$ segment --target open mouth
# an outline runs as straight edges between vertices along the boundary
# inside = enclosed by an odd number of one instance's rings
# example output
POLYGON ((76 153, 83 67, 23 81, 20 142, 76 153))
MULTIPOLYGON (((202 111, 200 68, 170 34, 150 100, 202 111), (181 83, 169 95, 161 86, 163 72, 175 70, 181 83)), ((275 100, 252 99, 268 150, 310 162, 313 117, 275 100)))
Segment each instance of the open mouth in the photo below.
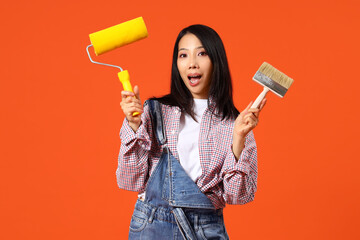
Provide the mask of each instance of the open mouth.
POLYGON ((189 79, 191 84, 193 85, 198 83, 201 78, 201 75, 199 74, 190 74, 192 75, 188 75, 188 79, 189 79))

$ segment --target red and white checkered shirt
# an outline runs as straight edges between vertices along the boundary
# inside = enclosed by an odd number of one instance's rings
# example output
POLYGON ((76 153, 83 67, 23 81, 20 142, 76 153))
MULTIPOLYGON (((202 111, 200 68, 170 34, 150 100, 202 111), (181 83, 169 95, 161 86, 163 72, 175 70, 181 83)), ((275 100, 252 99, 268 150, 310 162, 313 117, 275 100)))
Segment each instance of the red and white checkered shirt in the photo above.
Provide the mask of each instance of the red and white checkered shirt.
MULTIPOLYGON (((233 132, 234 120, 221 120, 220 117, 213 114, 214 103, 210 102, 210 106, 204 112, 200 126, 199 147, 200 162, 202 170, 202 175, 197 179, 196 183, 199 188, 212 202, 216 209, 225 207, 225 203, 232 204, 244 204, 253 200, 257 187, 257 150, 253 132, 251 132, 247 135, 244 148, 238 161, 235 158, 231 149, 233 132)), ((121 142, 120 151, 118 158, 118 167, 116 173, 118 186, 123 189, 133 191, 144 192, 148 178, 152 173, 156 166, 161 156, 161 148, 158 144, 152 129, 149 107, 146 103, 144 106, 144 112, 141 117, 142 122, 135 134, 125 117, 120 133, 121 142)), ((166 105, 162 105, 162 112, 167 140, 167 145, 175 158, 179 159, 177 148, 177 144, 181 112, 179 107, 175 107, 166 105)))

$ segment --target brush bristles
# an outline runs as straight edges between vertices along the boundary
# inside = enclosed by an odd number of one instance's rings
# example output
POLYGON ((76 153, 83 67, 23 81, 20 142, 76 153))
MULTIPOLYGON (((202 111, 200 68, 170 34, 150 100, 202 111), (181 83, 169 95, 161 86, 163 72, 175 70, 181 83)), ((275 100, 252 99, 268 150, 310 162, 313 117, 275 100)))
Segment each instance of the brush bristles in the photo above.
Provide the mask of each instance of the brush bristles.
POLYGON ((276 82, 282 86, 287 89, 292 85, 293 81, 293 79, 289 77, 275 68, 269 64, 265 62, 260 66, 259 71, 268 77, 272 80, 276 82))

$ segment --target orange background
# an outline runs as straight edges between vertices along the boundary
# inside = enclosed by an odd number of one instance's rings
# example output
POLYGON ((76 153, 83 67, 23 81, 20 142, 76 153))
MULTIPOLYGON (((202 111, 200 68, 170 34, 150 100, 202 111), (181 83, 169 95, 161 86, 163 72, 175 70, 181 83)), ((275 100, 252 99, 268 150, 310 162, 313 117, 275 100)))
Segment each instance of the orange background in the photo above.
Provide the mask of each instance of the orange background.
POLYGON ((168 93, 172 50, 178 31, 191 24, 200 23, 213 27, 220 35, 225 43, 233 79, 236 106, 241 110, 261 92, 261 87, 250 79, 263 61, 267 61, 294 79, 294 83, 284 99, 269 94, 268 103, 261 116, 261 121, 255 132, 258 147, 259 167, 258 190, 254 202, 241 206, 226 206, 225 221, 231 239, 360 239, 359 226, 360 181, 359 146, 359 72, 358 73, 360 6, 357 0, 286 0, 192 1, 186 0, 175 2, 166 0, 146 1, 70 1, 20 0, 3 2, 0 10, 1 26, 1 75, 0 102, 1 106, 0 197, 0 239, 126 239, 131 215, 136 198, 136 193, 119 190, 116 184, 115 173, 120 142, 118 134, 124 117, 119 106, 121 86, 117 78, 117 70, 90 63, 85 50, 89 42, 88 34, 140 16, 144 17, 150 35, 146 39, 94 58, 99 61, 117 64, 130 71, 133 85, 140 85, 142 100, 168 93))

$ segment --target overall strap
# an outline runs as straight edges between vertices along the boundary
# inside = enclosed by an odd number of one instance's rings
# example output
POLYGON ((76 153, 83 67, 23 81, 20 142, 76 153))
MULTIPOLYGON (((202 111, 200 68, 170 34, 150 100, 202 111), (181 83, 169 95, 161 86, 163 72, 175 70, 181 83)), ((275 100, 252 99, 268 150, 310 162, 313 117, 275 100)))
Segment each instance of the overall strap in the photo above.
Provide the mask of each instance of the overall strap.
POLYGON ((160 145, 164 145, 166 142, 165 127, 164 129, 163 122, 161 107, 161 104, 156 100, 148 100, 148 101, 150 112, 151 119, 154 132, 154 133, 159 144, 160 145))

